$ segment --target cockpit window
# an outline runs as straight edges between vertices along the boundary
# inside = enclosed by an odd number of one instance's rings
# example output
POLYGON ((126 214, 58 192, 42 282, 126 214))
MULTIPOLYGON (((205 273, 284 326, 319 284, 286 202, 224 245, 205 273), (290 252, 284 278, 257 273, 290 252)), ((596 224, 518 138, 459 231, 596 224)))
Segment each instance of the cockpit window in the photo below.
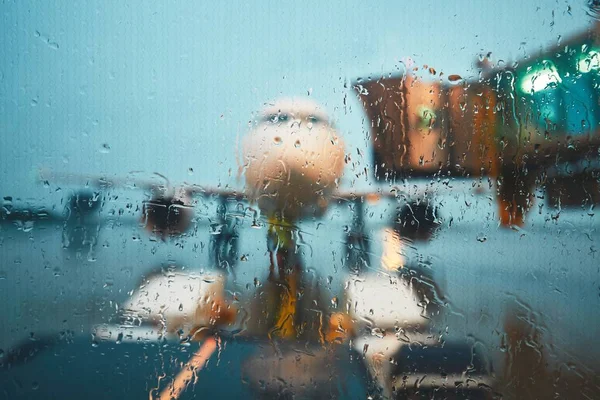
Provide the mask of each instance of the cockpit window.
POLYGON ((266 116, 263 120, 267 122, 275 123, 276 124, 293 120, 297 120, 303 122, 312 123, 312 124, 325 122, 322 118, 312 114, 305 117, 301 116, 296 116, 285 113, 274 113, 266 116))
POLYGON ((271 114, 266 117, 265 120, 266 121, 273 123, 278 123, 287 122, 290 118, 288 114, 283 113, 279 113, 277 114, 271 114))

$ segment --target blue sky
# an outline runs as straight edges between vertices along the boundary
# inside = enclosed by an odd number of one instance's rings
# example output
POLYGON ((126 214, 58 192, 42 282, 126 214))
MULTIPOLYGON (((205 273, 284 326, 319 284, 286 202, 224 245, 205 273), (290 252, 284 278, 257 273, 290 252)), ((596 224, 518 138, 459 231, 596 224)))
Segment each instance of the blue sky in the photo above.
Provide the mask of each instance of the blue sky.
MULTIPOLYGON (((323 2, 319 1, 235 2, 226 7, 212 2, 151 2, 87 1, 72 5, 70 1, 43 2, 9 1, 0 2, 0 195, 39 199, 45 189, 35 186, 31 171, 40 166, 67 172, 84 172, 123 175, 131 171, 160 172, 176 182, 186 180, 202 184, 243 186, 236 178, 236 143, 248 130, 248 123, 264 103, 280 97, 309 95, 323 105, 346 138, 348 152, 356 153, 356 147, 365 154, 362 165, 371 165, 368 131, 362 108, 349 86, 357 78, 397 72, 403 60, 410 58, 418 65, 428 64, 447 74, 474 75, 473 63, 479 53, 492 52, 492 60, 514 60, 591 26, 591 20, 585 13, 585 1, 457 1, 323 2)), ((362 179, 354 182, 348 171, 343 185, 370 185, 362 179)))

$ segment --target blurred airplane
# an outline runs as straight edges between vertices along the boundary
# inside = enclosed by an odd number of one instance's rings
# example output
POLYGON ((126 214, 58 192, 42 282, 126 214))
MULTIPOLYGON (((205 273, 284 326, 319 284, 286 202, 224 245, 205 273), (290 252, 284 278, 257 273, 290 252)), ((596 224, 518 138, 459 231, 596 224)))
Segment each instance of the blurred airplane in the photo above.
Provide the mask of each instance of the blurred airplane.
MULTIPOLYGON (((409 393, 422 386, 437 392, 440 381, 470 380, 465 371, 476 368, 480 381, 487 385, 485 364, 463 344, 441 343, 423 326, 431 326, 444 307, 444 293, 428 269, 406 262, 401 251, 408 241, 429 240, 440 225, 437 211, 424 193, 411 198, 396 187, 369 193, 344 192, 338 188, 346 160, 343 138, 320 107, 309 100, 289 99, 268 105, 243 143, 242 171, 245 178, 245 190, 211 188, 185 183, 174 185, 156 173, 157 180, 120 179, 42 172, 42 182, 65 182, 83 187, 68 200, 63 215, 32 209, 13 208, 12 199, 6 198, 0 220, 23 226, 44 221, 63 221, 69 248, 75 243, 94 245, 83 226, 100 227, 101 191, 118 187, 146 190, 152 198, 142 204, 139 222, 148 232, 165 240, 187 234, 193 224, 197 196, 217 200, 217 210, 209 220, 211 232, 210 258, 217 269, 235 271, 239 222, 249 217, 254 225, 265 221, 268 225, 267 242, 270 258, 268 281, 256 284, 257 289, 243 313, 236 295, 226 296, 226 274, 193 274, 184 272, 147 276, 123 307, 123 319, 116 330, 111 327, 96 327, 96 338, 120 341, 148 335, 148 330, 137 330, 137 324, 153 326, 156 340, 171 335, 185 342, 207 338, 187 365, 199 369, 217 346, 211 335, 266 338, 277 343, 311 342, 310 352, 327 343, 339 343, 353 338, 354 349, 361 353, 386 396, 392 397, 395 392, 409 393), (301 255, 297 255, 298 225, 305 219, 322 217, 330 206, 349 205, 353 212, 352 225, 346 233, 346 272, 356 278, 345 289, 344 298, 331 300, 335 307, 324 307, 328 300, 305 272, 301 255), (383 233, 384 250, 379 268, 371 262, 370 241, 363 219, 365 202, 386 199, 397 209, 383 233), (237 203, 235 212, 228 210, 231 202, 237 203), (441 360, 450 360, 448 365, 440 367, 441 360)), ((494 112, 496 97, 486 85, 472 85, 466 94, 463 86, 451 84, 446 92, 402 78, 363 82, 356 86, 371 117, 379 175, 401 172, 405 165, 430 176, 456 169, 459 176, 503 176, 501 189, 511 193, 501 196, 500 222, 506 226, 520 225, 532 190, 520 190, 528 185, 516 178, 511 164, 504 172, 498 162, 494 140, 499 119, 494 112), (452 140, 457 143, 437 151, 448 132, 469 134, 481 151, 472 153, 460 146, 471 146, 471 140, 452 140), (442 91, 453 100, 449 112, 457 114, 448 124, 442 125, 442 91), (396 155, 397 138, 409 139, 408 151, 396 155), (412 95, 405 104, 393 100, 406 94, 409 81, 412 95), (462 98, 470 99, 471 109, 465 114, 462 98)), ((250 385, 257 385, 301 372, 293 368, 296 351, 276 354, 262 362, 248 362, 250 385)), ((580 203, 560 178, 573 185, 572 173, 553 166, 543 173, 554 180, 547 186, 561 202, 580 203)), ((186 387, 192 368, 185 367, 162 397, 178 397, 186 387)), ((589 204, 597 202, 598 183, 586 176, 582 183, 590 185, 589 204)), ((546 87, 522 91, 522 98, 550 89, 546 87)), ((538 143, 534 143, 530 154, 538 153, 538 143)), ((528 71, 521 79, 533 82, 528 71)), ((527 149, 521 142, 510 148, 527 149)), ((589 166, 580 164, 582 175, 589 166)))
MULTIPOLYGON (((242 338, 260 338, 281 343, 310 343, 314 351, 328 343, 338 343, 367 335, 367 339, 354 342, 355 350, 366 352, 362 347, 377 346, 368 337, 375 338, 378 343, 388 329, 428 326, 435 301, 439 305, 443 295, 426 272, 398 273, 406 265, 397 255, 404 240, 428 240, 440 224, 426 193, 420 193, 415 200, 397 187, 371 192, 344 192, 338 187, 346 162, 344 141, 321 108, 310 100, 287 99, 268 106, 243 142, 242 172, 245 178, 245 189, 241 191, 207 187, 186 183, 173 185, 162 175, 156 174, 150 179, 140 179, 135 176, 119 179, 42 171, 39 179, 46 184, 65 183, 85 187, 75 192, 75 201, 63 217, 66 222, 71 218, 76 226, 99 222, 100 191, 119 187, 146 190, 152 197, 141 206, 140 224, 150 233, 164 240, 186 234, 192 225, 197 197, 218 200, 215 215, 209 219, 211 232, 211 260, 218 271, 207 275, 183 273, 149 275, 123 306, 122 321, 115 327, 96 327, 95 337, 105 340, 176 337, 180 340, 201 340, 217 332, 242 338), (346 288, 342 301, 327 299, 315 278, 305 273, 304 262, 296 250, 299 232, 297 225, 307 218, 319 218, 332 206, 350 206, 353 216, 351 227, 346 233, 346 272, 362 280, 346 288), (234 272, 237 255, 238 222, 250 217, 253 226, 265 222, 269 225, 266 241, 270 256, 268 280, 259 286, 244 310, 239 309, 239 299, 226 294, 227 272, 234 272), (387 251, 382 268, 374 267, 370 259, 369 237, 364 228, 364 204, 383 200, 390 201, 396 211, 388 224, 387 251), (148 330, 137 331, 140 324, 155 332, 148 337, 148 330), (92 198, 84 197, 91 187, 95 190, 92 198), (235 212, 228 211, 231 202, 237 203, 235 212), (336 302, 354 306, 337 308, 336 302)), ((185 388, 187 367, 163 395, 177 397, 185 388)), ((270 370, 275 374, 289 374, 285 362, 287 356, 276 355, 270 370)), ((203 346, 190 361, 190 365, 201 364, 209 350, 203 346)), ((390 395, 389 371, 379 381, 385 392, 390 395)), ((385 353, 394 354, 403 344, 395 340, 385 353)), ((372 374, 377 375, 376 359, 366 357, 372 374)), ((205 342, 213 351, 215 343, 205 342)), ((257 374, 256 382, 266 378, 257 374)), ((296 357, 294 350, 288 356, 296 357)))
MULTIPOLYGON (((103 199, 102 193, 111 189, 121 188, 145 190, 151 198, 142 204, 139 222, 148 232, 164 240, 186 234, 193 224, 197 197, 217 200, 217 211, 209 220, 212 234, 211 252, 213 261, 223 268, 233 268, 236 257, 237 222, 250 216, 253 225, 259 224, 261 216, 270 226, 294 226, 305 218, 317 218, 323 215, 331 204, 350 202, 360 205, 363 201, 375 202, 384 197, 392 201, 406 200, 407 196, 395 187, 384 193, 381 189, 371 193, 357 193, 339 190, 339 185, 346 161, 343 139, 319 105, 309 100, 301 99, 285 99, 269 105, 262 113, 252 130, 243 141, 243 152, 240 170, 245 176, 245 188, 241 190, 208 187, 186 183, 172 185, 166 177, 156 173, 141 180, 135 173, 123 179, 54 172, 41 170, 39 180, 45 184, 65 184, 79 186, 68 202, 74 206, 65 208, 64 216, 52 215, 54 221, 70 219, 75 209, 79 225, 85 225, 93 216, 100 217, 98 212, 103 199), (93 194, 94 202, 77 201, 89 197, 93 194), (233 201, 236 205, 235 213, 228 209, 233 201), (242 203, 257 204, 257 210, 242 203)), ((33 210, 26 209, 19 213, 6 214, 2 219, 7 222, 22 219, 35 221, 39 219, 33 210)))
POLYGON ((121 187, 146 190, 151 193, 152 199, 144 203, 142 221, 148 230, 163 237, 176 236, 186 232, 193 216, 194 196, 218 198, 222 200, 244 200, 257 205, 268 221, 283 220, 291 224, 304 218, 322 216, 333 199, 352 199, 365 196, 371 199, 386 196, 392 198, 393 194, 373 193, 356 194, 338 190, 345 163, 344 143, 340 134, 330 122, 329 118, 315 102, 302 99, 285 99, 272 104, 263 111, 253 130, 244 138, 241 170, 245 177, 245 190, 235 190, 209 187, 186 183, 172 186, 167 178, 159 174, 154 174, 153 179, 142 179, 132 176, 122 179, 51 172, 44 170, 40 171, 40 181, 47 183, 66 183, 101 189, 121 187))

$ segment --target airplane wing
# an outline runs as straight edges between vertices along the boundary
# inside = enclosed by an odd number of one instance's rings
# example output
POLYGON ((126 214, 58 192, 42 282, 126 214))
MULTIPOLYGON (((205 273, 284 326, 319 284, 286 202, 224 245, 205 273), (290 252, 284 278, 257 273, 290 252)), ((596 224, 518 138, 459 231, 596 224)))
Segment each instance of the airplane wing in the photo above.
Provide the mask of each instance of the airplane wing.
POLYGON ((47 169, 40 169, 38 181, 45 184, 54 183, 58 183, 74 185, 79 185, 86 188, 91 187, 102 189, 118 188, 143 190, 148 191, 154 195, 163 196, 186 196, 219 197, 227 199, 244 200, 246 196, 243 190, 206 186, 185 182, 173 185, 168 178, 158 172, 154 172, 149 177, 146 173, 139 171, 130 172, 126 177, 112 177, 101 175, 92 175, 69 173, 54 172, 47 169))
POLYGON ((60 214, 53 211, 49 211, 43 207, 10 207, 4 206, 0 208, 0 224, 6 223, 15 224, 18 226, 28 223, 33 223, 38 224, 63 222, 64 218, 60 214))
POLYGON ((396 198, 395 194, 390 192, 388 193, 380 191, 367 192, 359 191, 338 191, 333 194, 331 198, 339 203, 357 201, 365 201, 369 203, 376 203, 382 199, 392 199, 396 198))
POLYGON ((242 190, 238 190, 227 188, 223 189, 219 187, 202 186, 195 184, 189 184, 184 182, 181 186, 188 194, 192 196, 199 195, 205 197, 219 197, 225 199, 229 199, 241 201, 242 200, 247 200, 247 194, 242 190))
MULTIPOLYGON (((131 172, 123 177, 115 177, 100 175, 55 172, 47 169, 39 169, 38 181, 46 185, 54 184, 75 186, 80 188, 69 198, 63 219, 69 217, 74 213, 85 217, 77 220, 81 223, 98 221, 98 214, 92 211, 99 211, 100 195, 91 191, 107 191, 118 188, 134 190, 141 190, 150 194, 150 199, 143 202, 141 209, 141 215, 134 215, 130 212, 126 212, 126 219, 133 221, 164 238, 183 234, 194 224, 200 222, 194 218, 196 204, 193 198, 200 197, 218 201, 215 219, 202 220, 211 224, 216 223, 225 223, 232 215, 226 214, 227 202, 247 200, 245 192, 227 187, 211 187, 185 182, 173 185, 166 176, 156 172, 151 174, 138 171, 131 172)), ((138 214, 139 207, 134 213, 138 214)))
POLYGON ((58 172, 43 168, 39 169, 38 181, 45 184, 56 183, 74 185, 78 185, 86 187, 95 187, 103 189, 108 188, 121 187, 133 189, 140 189, 149 190, 154 189, 169 188, 169 180, 161 174, 154 172, 150 178, 139 178, 143 173, 134 171, 130 173, 124 178, 109 177, 104 175, 94 175, 58 172))

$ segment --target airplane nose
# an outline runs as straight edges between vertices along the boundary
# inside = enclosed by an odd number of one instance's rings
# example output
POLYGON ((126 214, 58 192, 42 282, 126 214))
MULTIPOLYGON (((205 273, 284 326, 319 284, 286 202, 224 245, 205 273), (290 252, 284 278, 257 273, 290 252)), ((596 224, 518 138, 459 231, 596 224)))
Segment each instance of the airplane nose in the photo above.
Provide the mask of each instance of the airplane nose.
POLYGON ((286 121, 286 124, 261 124, 249 134, 244 143, 245 176, 246 186, 250 199, 257 202, 262 211, 269 215, 279 212, 284 216, 292 219, 318 212, 323 208, 324 201, 335 188, 343 169, 344 150, 343 143, 336 131, 328 125, 314 126, 286 121))

